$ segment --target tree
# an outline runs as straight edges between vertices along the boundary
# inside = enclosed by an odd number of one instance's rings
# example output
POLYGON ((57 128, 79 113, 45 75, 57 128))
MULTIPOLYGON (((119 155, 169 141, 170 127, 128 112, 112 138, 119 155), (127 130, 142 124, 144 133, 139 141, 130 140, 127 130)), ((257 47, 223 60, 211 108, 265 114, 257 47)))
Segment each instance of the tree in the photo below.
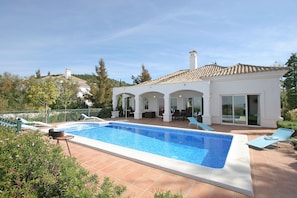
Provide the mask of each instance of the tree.
POLYGON ((147 81, 151 80, 151 77, 148 71, 145 67, 146 66, 142 65, 142 72, 140 76, 139 74, 136 78, 133 74, 132 76, 133 84, 139 84, 144 82, 147 81))
POLYGON ((41 110, 45 110, 46 116, 46 123, 47 121, 47 117, 48 113, 47 113, 49 105, 56 103, 56 101, 59 95, 59 92, 54 82, 51 77, 47 77, 46 79, 41 79, 37 80, 36 78, 32 77, 30 79, 30 83, 31 85, 28 90, 28 99, 29 97, 31 103, 36 107, 41 110))
POLYGON ((14 83, 12 75, 6 72, 4 74, 0 76, 0 109, 2 110, 6 110, 8 107, 8 101, 9 103, 12 99, 13 101, 13 97, 12 93, 14 92, 14 83))
POLYGON ((140 81, 141 83, 147 81, 151 80, 151 77, 148 71, 145 67, 146 66, 142 65, 142 72, 140 77, 140 81))
POLYGON ((96 83, 91 84, 91 92, 93 96, 93 102, 95 106, 100 107, 107 107, 111 106, 112 96, 112 91, 110 82, 108 78, 107 72, 105 67, 105 63, 103 59, 100 59, 99 64, 99 66, 95 66, 95 69, 98 76, 97 75, 96 83))
POLYGON ((39 79, 41 78, 41 72, 39 68, 36 72, 36 78, 39 79))
POLYGON ((0 109, 3 110, 9 110, 13 109, 14 110, 19 110, 24 109, 26 105, 25 90, 26 88, 22 79, 17 76, 11 74, 6 72, 2 75, 0 75, 0 109))
POLYGON ((59 91, 58 102, 61 103, 64 108, 65 111, 64 114, 65 115, 64 120, 67 121, 66 116, 67 115, 66 113, 67 107, 77 99, 76 92, 78 85, 74 83, 70 80, 68 79, 64 79, 66 80, 59 80, 56 83, 57 86, 59 91))
POLYGON ((286 65, 290 70, 289 72, 284 75, 285 81, 284 79, 283 86, 285 88, 284 101, 284 108, 287 110, 291 110, 297 108, 297 53, 292 53, 291 57, 290 57, 286 63, 286 65))

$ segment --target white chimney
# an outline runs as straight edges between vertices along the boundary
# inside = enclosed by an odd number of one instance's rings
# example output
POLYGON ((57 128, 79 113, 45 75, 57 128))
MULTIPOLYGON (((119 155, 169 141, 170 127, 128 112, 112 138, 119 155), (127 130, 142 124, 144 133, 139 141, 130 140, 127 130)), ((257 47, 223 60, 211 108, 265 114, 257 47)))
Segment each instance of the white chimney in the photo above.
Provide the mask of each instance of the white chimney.
POLYGON ((65 73, 65 77, 66 79, 70 79, 71 77, 71 69, 66 68, 65 73))
POLYGON ((190 70, 193 70, 197 68, 197 52, 194 50, 193 50, 189 52, 190 54, 190 70))

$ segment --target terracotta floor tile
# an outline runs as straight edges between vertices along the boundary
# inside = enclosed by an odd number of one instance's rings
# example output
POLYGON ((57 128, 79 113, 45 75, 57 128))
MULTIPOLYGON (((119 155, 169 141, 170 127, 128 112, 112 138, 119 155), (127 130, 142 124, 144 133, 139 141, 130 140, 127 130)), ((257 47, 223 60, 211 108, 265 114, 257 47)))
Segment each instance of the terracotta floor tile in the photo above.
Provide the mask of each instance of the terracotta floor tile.
POLYGON ((236 193, 232 191, 228 191, 222 188, 218 187, 215 186, 213 189, 212 193, 212 197, 215 198, 227 198, 234 197, 234 193, 236 193))
POLYGON ((195 184, 190 190, 188 194, 186 194, 184 195, 188 198, 211 198, 213 194, 213 192, 214 186, 213 186, 209 184, 200 182, 196 182, 195 184))

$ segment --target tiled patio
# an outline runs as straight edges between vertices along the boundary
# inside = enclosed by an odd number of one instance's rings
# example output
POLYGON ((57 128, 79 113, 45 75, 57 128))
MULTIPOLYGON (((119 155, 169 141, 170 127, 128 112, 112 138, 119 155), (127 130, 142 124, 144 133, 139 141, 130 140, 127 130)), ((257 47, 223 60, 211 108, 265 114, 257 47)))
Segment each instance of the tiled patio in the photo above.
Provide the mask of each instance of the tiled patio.
MULTIPOLYGON (((84 146, 72 143, 69 143, 72 155, 83 166, 91 172, 98 174, 101 181, 105 177, 110 177, 115 183, 124 185, 128 188, 124 196, 137 197, 153 197, 154 193, 160 191, 165 191, 169 190, 174 193, 180 193, 186 198, 210 198, 231 197, 235 198, 248 196, 205 183, 194 180, 160 170, 119 157, 84 146)), ((297 194, 297 156, 291 145, 287 143, 278 143, 279 148, 268 149, 263 151, 259 150, 250 149, 250 161, 253 184, 254 197, 259 198, 263 197, 276 198, 295 198, 297 194)), ((275 129, 270 129, 233 126, 219 125, 211 125, 217 131, 228 132, 236 134, 244 134, 248 135, 248 139, 252 139, 258 136, 272 133, 275 129)), ((188 121, 176 121, 168 123, 164 123, 159 118, 153 119, 145 119, 137 120, 131 119, 128 121, 149 124, 188 128, 188 121)), ((66 156, 68 152, 65 142, 59 142, 64 149, 66 156)))

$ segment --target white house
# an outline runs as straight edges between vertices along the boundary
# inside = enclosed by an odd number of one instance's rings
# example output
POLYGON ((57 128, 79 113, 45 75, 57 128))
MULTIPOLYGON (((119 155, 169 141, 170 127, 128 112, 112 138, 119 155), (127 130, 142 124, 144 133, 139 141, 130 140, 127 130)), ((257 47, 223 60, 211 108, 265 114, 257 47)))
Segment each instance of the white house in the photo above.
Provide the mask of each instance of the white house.
POLYGON ((193 50, 190 53, 190 68, 185 70, 181 70, 154 80, 148 81, 137 85, 124 87, 117 87, 113 88, 113 108, 116 109, 119 96, 122 96, 122 103, 125 109, 132 109, 135 119, 140 119, 143 117, 153 117, 157 116, 162 117, 164 122, 169 122, 175 119, 184 118, 188 116, 197 116, 202 115, 203 122, 207 124, 219 124, 250 125, 268 127, 276 127, 276 121, 280 119, 280 79, 289 69, 282 67, 271 67, 242 64, 238 64, 228 67, 221 66, 214 64, 197 67, 197 52, 193 50))
MULTIPOLYGON (((58 83, 63 83, 63 81, 68 80, 69 80, 77 85, 77 94, 76 92, 77 97, 83 99, 87 106, 92 106, 92 102, 91 101, 84 98, 84 95, 91 95, 90 91, 90 87, 87 83, 87 81, 79 78, 72 75, 71 69, 67 68, 65 70, 64 76, 63 74, 55 76, 54 77, 58 83)), ((50 76, 46 76, 46 78, 52 77, 50 76)))

